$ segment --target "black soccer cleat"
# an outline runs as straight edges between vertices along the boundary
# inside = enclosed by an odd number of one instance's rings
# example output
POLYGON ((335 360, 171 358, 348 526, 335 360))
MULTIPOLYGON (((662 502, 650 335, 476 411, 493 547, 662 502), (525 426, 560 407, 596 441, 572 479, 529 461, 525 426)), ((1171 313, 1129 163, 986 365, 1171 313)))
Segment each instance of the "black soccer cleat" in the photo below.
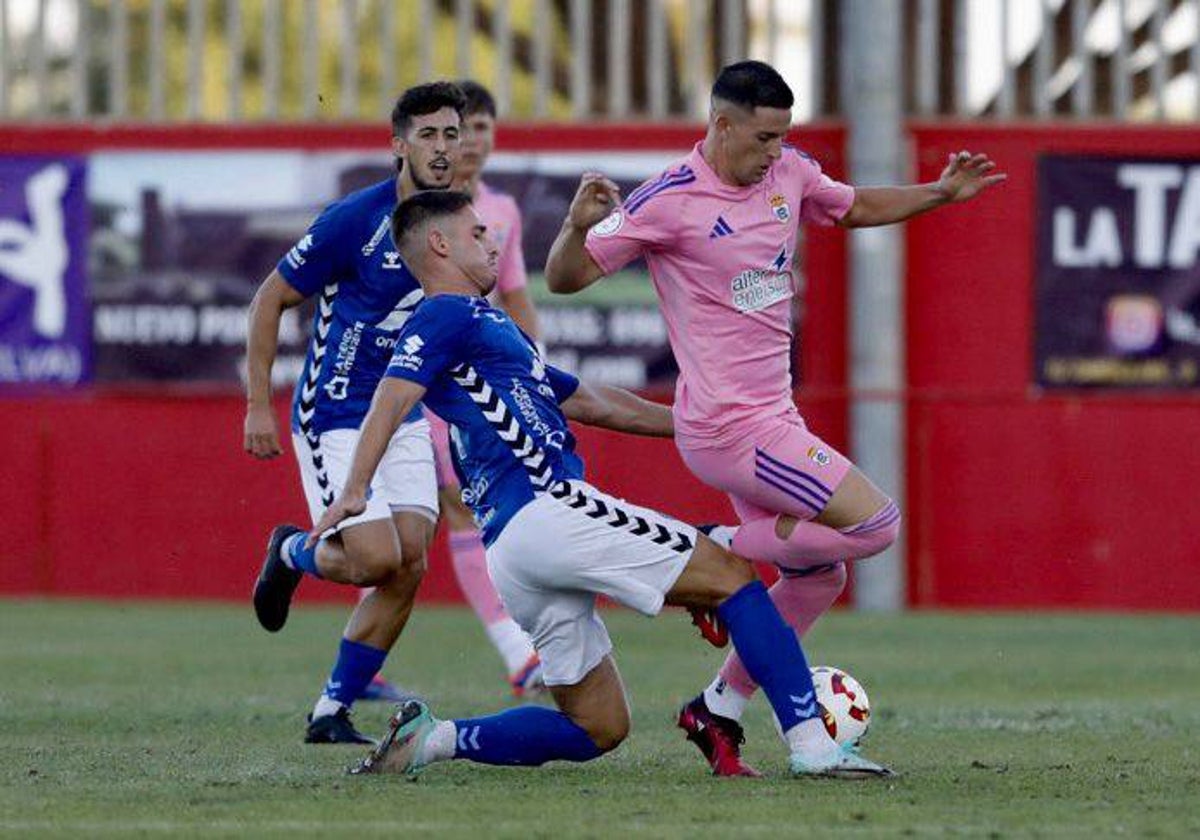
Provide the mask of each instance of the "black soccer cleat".
POLYGON ((357 730, 350 719, 349 709, 343 706, 335 714, 322 716, 314 719, 310 714, 304 742, 311 744, 365 744, 374 746, 377 741, 364 735, 357 730))
POLYGON ((302 572, 292 569, 285 564, 281 555, 282 544, 286 538, 303 530, 297 526, 286 524, 275 527, 271 533, 263 566, 253 590, 253 603, 258 622, 269 632, 278 632, 286 623, 293 594, 303 576, 302 572))

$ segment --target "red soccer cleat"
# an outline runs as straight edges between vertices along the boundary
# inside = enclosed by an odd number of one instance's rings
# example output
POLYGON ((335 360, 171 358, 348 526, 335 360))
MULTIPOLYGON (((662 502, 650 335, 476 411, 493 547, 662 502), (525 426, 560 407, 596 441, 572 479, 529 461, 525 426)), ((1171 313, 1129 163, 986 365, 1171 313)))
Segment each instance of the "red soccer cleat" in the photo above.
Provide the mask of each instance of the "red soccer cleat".
POLYGON ((717 648, 723 648, 729 644, 729 636, 727 628, 721 623, 716 610, 691 607, 689 611, 692 617, 692 623, 698 627, 703 638, 717 648))
POLYGON ((680 709, 677 725, 685 731, 688 740, 696 744, 710 764, 714 775, 730 777, 761 777, 761 773, 744 763, 740 755, 740 748, 745 740, 741 724, 731 719, 714 714, 708 709, 702 694, 680 709))

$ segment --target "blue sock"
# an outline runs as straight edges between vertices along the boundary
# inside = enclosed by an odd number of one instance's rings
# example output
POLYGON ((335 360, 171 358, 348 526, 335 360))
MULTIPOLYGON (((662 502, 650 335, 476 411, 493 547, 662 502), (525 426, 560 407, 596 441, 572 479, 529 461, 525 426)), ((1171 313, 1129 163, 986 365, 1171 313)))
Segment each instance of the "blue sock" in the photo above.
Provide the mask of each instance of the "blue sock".
POLYGON ((338 656, 324 690, 324 695, 348 707, 361 696, 364 690, 383 665, 387 655, 387 651, 343 638, 340 643, 338 656))
POLYGON ((735 648, 751 677, 761 685, 785 733, 801 721, 816 717, 818 712, 810 669, 795 633, 783 620, 761 581, 756 581, 745 586, 720 604, 717 612, 728 629, 735 648))
POLYGON ((304 532, 287 537, 281 547, 281 554, 286 563, 293 568, 320 579, 322 578, 317 568, 316 561, 316 553, 322 541, 317 542, 310 548, 306 548, 305 544, 308 534, 304 532))
POLYGON ((518 766, 537 766, 552 760, 582 762, 597 758, 601 753, 586 731, 561 712, 540 706, 529 705, 514 708, 486 717, 455 720, 457 742, 454 757, 484 764, 518 766))

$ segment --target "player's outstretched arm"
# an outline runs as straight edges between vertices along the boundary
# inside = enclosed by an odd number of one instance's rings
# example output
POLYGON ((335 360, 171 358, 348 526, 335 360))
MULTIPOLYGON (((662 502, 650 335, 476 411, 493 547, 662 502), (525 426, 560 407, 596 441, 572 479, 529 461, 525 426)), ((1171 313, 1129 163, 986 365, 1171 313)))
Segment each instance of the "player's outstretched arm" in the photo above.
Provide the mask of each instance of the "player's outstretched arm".
POLYGON ((546 283, 552 292, 566 294, 580 291, 604 275, 603 271, 586 250, 585 243, 588 230, 612 212, 620 202, 619 190, 615 183, 598 173, 590 172, 584 174, 559 233, 552 245, 545 267, 546 283))
POLYGON ((849 228, 877 226, 900 222, 919 214, 947 204, 967 201, 991 186, 1006 180, 1006 174, 995 172, 995 163, 985 154, 972 154, 966 150, 950 155, 948 164, 937 182, 899 187, 856 187, 854 203, 837 224, 849 228))
POLYGON ((674 433, 671 407, 644 399, 626 390, 612 386, 592 385, 581 381, 572 396, 562 403, 561 407, 568 418, 584 424, 638 435, 657 437, 672 437, 674 433))
POLYGON ((277 353, 280 321, 284 311, 303 302, 304 296, 289 284, 276 269, 270 274, 257 291, 248 311, 247 360, 247 410, 244 422, 244 450, 258 458, 272 458, 282 453, 278 427, 271 401, 271 371, 277 353))
POLYGON ((426 392, 425 387, 414 382, 386 375, 376 389, 369 411, 364 420, 354 452, 348 477, 341 493, 325 511, 306 541, 311 546, 323 534, 345 519, 358 514, 365 510, 371 480, 397 428, 426 392))

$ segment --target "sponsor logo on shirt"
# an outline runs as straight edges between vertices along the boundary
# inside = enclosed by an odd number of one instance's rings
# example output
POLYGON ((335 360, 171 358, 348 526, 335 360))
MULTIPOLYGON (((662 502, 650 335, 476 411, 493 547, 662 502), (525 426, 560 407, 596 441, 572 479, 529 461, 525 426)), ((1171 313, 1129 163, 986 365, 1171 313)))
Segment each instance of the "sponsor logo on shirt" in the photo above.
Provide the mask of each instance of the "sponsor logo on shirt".
POLYGON ((339 401, 347 398, 349 381, 348 377, 344 376, 335 376, 323 387, 330 399, 339 401))
POLYGON ((540 416, 534 403, 531 395, 519 378, 513 376, 511 394, 516 405, 530 432, 549 444, 552 433, 550 425, 540 416))
POLYGON ((306 234, 294 247, 290 249, 286 256, 286 260, 289 266, 294 269, 299 269, 305 264, 306 260, 305 254, 312 246, 314 241, 312 234, 306 234))
POLYGON ((591 233, 598 237, 607 237, 615 234, 622 228, 624 220, 624 214, 618 209, 613 211, 606 217, 591 228, 591 233))
POLYGON ((772 269, 749 269, 736 276, 731 282, 732 301, 735 308, 743 312, 751 312, 763 310, 781 301, 791 299, 793 292, 792 274, 788 271, 779 271, 772 269))
POLYGON ((773 213, 779 222, 783 223, 787 222, 791 218, 790 209, 785 197, 781 194, 774 194, 770 196, 769 201, 773 213))
POLYGON ((403 347, 404 352, 408 354, 416 354, 424 346, 424 342, 419 335, 415 334, 411 336, 404 342, 403 347))
POLYGON ((404 267, 401 261, 399 252, 395 251, 386 251, 384 254, 384 260, 382 268, 386 270, 399 270, 404 267))
POLYGON ((340 339, 331 377, 324 387, 330 398, 334 400, 344 400, 348 395, 348 387, 350 375, 352 373, 365 324, 360 321, 356 321, 353 326, 345 331, 340 339))
POLYGON ((372 255, 384 237, 389 232, 390 226, 390 216, 385 215, 369 240, 361 247, 361 252, 364 257, 368 257, 372 255))
POLYGON ((394 357, 391 364, 410 371, 419 371, 423 363, 423 359, 418 354, 425 344, 424 340, 419 335, 415 334, 406 339, 400 349, 401 353, 394 357))
POLYGON ((467 486, 462 488, 461 495, 462 502, 468 506, 473 506, 482 500, 490 485, 487 476, 478 476, 467 486))

